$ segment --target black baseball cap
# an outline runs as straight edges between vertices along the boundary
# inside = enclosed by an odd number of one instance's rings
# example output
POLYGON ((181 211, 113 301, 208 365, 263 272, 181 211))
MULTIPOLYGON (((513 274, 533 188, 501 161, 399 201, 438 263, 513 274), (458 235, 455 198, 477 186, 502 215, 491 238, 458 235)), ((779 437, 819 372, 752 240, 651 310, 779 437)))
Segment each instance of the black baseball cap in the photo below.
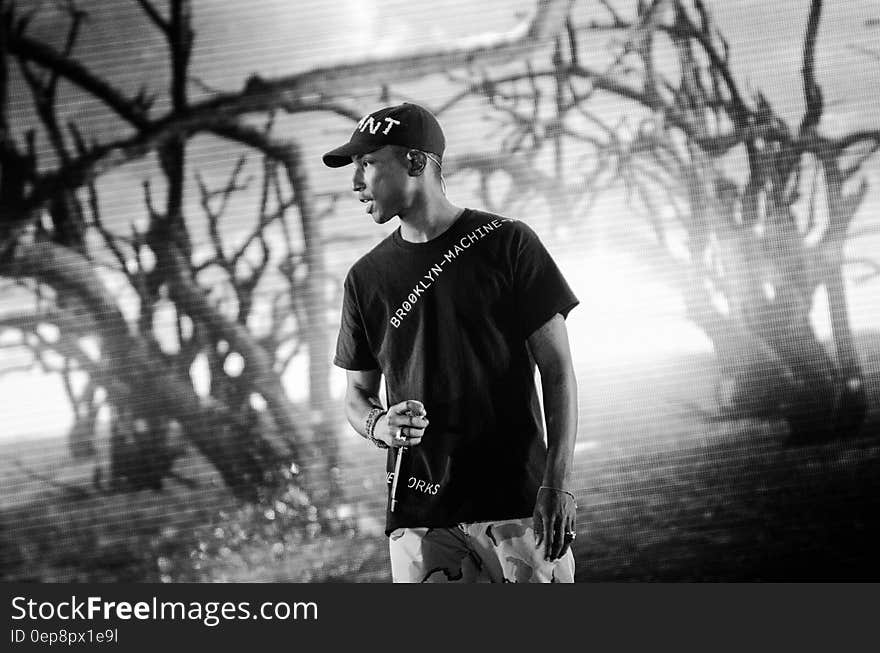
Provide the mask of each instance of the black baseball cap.
POLYGON ((410 103, 403 104, 381 109, 367 115, 360 120, 348 143, 326 153, 322 158, 325 165, 332 168, 342 167, 352 162, 352 156, 363 154, 374 151, 386 145, 398 145, 427 152, 442 157, 445 149, 445 138, 441 127, 435 116, 422 106, 410 103))

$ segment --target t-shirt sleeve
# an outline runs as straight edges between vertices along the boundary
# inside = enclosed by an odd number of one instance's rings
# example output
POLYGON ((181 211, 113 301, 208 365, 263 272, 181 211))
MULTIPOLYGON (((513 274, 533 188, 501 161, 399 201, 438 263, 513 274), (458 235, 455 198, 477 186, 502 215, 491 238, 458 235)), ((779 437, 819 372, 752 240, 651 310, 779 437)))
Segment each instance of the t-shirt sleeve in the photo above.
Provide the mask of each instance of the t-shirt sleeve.
POLYGON ((515 258, 513 262, 514 292, 520 329, 526 339, 538 328, 544 324, 558 312, 565 318, 579 302, 553 259, 534 231, 526 223, 518 222, 518 238, 514 248, 515 258))
POLYGON ((359 305, 355 282, 351 270, 346 277, 344 284, 344 293, 340 329, 338 334, 334 364, 339 367, 350 370, 372 370, 378 368, 378 364, 369 346, 366 335, 364 319, 359 305))

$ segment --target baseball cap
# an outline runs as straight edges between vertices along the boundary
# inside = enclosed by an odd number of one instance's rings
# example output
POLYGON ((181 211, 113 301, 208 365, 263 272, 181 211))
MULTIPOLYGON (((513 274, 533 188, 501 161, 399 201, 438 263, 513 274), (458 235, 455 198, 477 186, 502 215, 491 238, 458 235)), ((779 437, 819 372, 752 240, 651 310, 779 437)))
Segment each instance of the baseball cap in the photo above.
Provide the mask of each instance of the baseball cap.
POLYGON ((367 115, 359 121, 348 143, 326 153, 322 158, 324 164, 332 168, 341 167, 353 162, 350 157, 374 151, 386 145, 398 145, 442 156, 445 149, 445 137, 437 119, 432 113, 423 107, 411 102, 381 109, 367 115))

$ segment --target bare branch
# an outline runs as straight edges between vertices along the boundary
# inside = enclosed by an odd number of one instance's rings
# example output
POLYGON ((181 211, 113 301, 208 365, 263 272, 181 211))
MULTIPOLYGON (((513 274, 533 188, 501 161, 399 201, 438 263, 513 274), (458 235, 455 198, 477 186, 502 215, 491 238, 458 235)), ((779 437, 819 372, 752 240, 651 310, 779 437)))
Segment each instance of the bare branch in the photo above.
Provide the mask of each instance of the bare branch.
MULTIPOLYGON (((265 238, 265 229, 284 214, 285 211, 295 204, 294 200, 288 200, 287 202, 278 206, 273 212, 261 212, 259 220, 251 232, 245 239, 231 258, 231 264, 234 269, 238 262, 243 256, 254 240, 259 239, 264 247, 264 254, 266 245, 265 238)), ((262 268, 265 265, 261 264, 262 268)))
POLYGON ((855 282, 859 284, 866 283, 880 277, 880 261, 865 257, 859 258, 849 258, 844 260, 843 265, 868 267, 869 271, 860 275, 855 278, 855 282))
POLYGON ((570 15, 565 20, 565 28, 568 41, 568 46, 571 63, 576 65, 579 63, 578 58, 579 44, 578 46, 577 34, 571 21, 570 15))
POLYGON ((859 172, 865 163, 880 150, 880 139, 878 139, 863 153, 855 158, 855 160, 848 166, 842 169, 842 176, 844 181, 848 181, 854 175, 859 172))
POLYGON ((188 72, 194 36, 191 26, 191 7, 190 0, 171 0, 171 18, 167 35, 171 51, 172 67, 171 90, 172 109, 177 112, 184 110, 187 104, 186 92, 187 88, 188 72))
POLYGON ((608 0, 599 0, 600 4, 609 12, 612 18, 613 22, 613 26, 617 28, 628 28, 631 26, 629 24, 624 22, 608 0))
MULTIPOLYGON (((117 244, 120 239, 108 231, 103 224, 98 193, 95 183, 91 181, 86 184, 89 198, 89 207, 93 225, 101 235, 105 243, 118 262, 121 270, 127 274, 126 258, 117 244)), ((85 155, 88 151, 78 127, 75 123, 71 122, 68 127, 78 155, 85 155)))
MULTIPOLYGON (((69 58, 73 51, 78 36, 81 23, 85 20, 87 16, 86 12, 77 8, 73 2, 70 2, 67 7, 71 20, 63 53, 63 58, 69 58)), ((47 86, 47 96, 54 98, 58 80, 60 75, 58 71, 54 70, 50 72, 50 77, 47 86)))
POLYGON ((818 182, 820 167, 816 166, 813 176, 811 187, 807 219, 803 234, 805 235, 809 234, 813 229, 816 223, 816 198, 819 184, 818 182))
POLYGON ((0 329, 7 328, 30 334, 38 339, 40 345, 36 348, 25 342, 16 344, 15 346, 30 348, 34 355, 36 364, 39 358, 40 351, 53 350, 66 359, 76 361, 80 368, 102 384, 111 384, 105 367, 94 362, 80 346, 76 338, 88 331, 91 327, 85 324, 82 316, 69 311, 56 308, 43 308, 34 313, 9 314, 0 318, 0 329), (61 336, 54 342, 47 342, 35 328, 40 324, 52 324, 58 327, 61 336))
POLYGON ((219 106, 241 113, 244 105, 264 103, 267 97, 276 97, 274 105, 279 106, 290 101, 296 102, 319 95, 331 97, 350 94, 354 89, 378 89, 391 78, 397 83, 418 79, 430 74, 444 72, 455 66, 506 64, 513 60, 522 60, 540 48, 560 32, 574 0, 538 0, 536 12, 529 23, 521 25, 504 35, 481 36, 453 44, 447 48, 423 52, 406 52, 399 55, 363 61, 353 64, 332 66, 274 80, 264 80, 255 76, 251 78, 242 93, 218 99, 219 106))
MULTIPOLYGON (((219 96, 192 108, 180 116, 170 116, 151 124, 147 123, 144 111, 137 101, 123 96, 80 64, 25 36, 15 35, 12 40, 16 53, 58 72, 100 98, 124 118, 139 128, 141 133, 132 138, 94 148, 89 155, 82 156, 56 172, 39 180, 26 209, 33 210, 61 187, 73 188, 82 185, 103 171, 138 157, 170 140, 199 131, 230 117, 246 112, 281 106, 290 111, 303 110, 305 106, 300 96, 300 89, 308 89, 308 95, 313 98, 337 85, 349 93, 354 85, 371 85, 375 80, 368 76, 379 71, 385 79, 390 72, 375 62, 360 63, 347 67, 336 67, 331 71, 319 70, 272 82, 252 78, 242 92, 219 96)), ((467 62, 501 59, 510 56, 510 47, 520 53, 538 46, 560 29, 572 0, 541 0, 538 10, 524 37, 502 39, 486 47, 467 48, 467 62)), ((456 60, 451 52, 442 52, 383 60, 385 64, 398 63, 404 67, 403 77, 396 75, 396 79, 409 78, 423 74, 428 70, 443 70, 456 60)), ((319 104, 311 108, 336 110, 351 116, 347 109, 319 104)), ((179 46, 181 57, 185 58, 188 46, 184 39, 179 46)), ((186 12, 187 2, 177 7, 182 17, 186 12)))
MULTIPOLYGON (((185 113, 182 117, 158 121, 135 136, 95 147, 56 170, 43 176, 36 181, 30 197, 24 206, 19 220, 25 224, 34 218, 33 212, 61 189, 73 189, 89 182, 108 171, 146 155, 171 139, 194 135, 199 132, 210 131, 222 136, 234 138, 259 149, 261 143, 267 146, 266 154, 282 160, 290 157, 289 144, 265 143, 264 137, 253 138, 261 133, 232 123, 223 115, 213 116, 203 108, 185 113)), ((322 110, 322 105, 300 105, 300 111, 322 110)))
POLYGON ((866 142, 873 143, 875 146, 880 143, 880 130, 858 130, 838 139, 832 141, 832 145, 840 149, 845 149, 866 142))
POLYGON ((804 45, 803 64, 802 69, 806 110, 800 126, 800 134, 806 134, 817 126, 821 118, 823 107, 823 98, 821 90, 815 79, 815 48, 822 6, 822 0, 812 0, 809 15, 804 45))
POLYGON ((829 251, 841 251, 846 240, 852 221, 868 190, 867 181, 863 179, 857 189, 848 194, 843 194, 843 178, 835 152, 826 151, 819 154, 819 159, 822 165, 825 177, 826 199, 828 218, 828 226, 817 246, 824 248, 829 251))
MULTIPOLYGON (((676 22, 672 25, 664 25, 659 21, 662 3, 654 0, 651 7, 641 16, 638 24, 623 21, 615 14, 614 23, 605 25, 594 23, 589 24, 590 29, 629 29, 630 35, 625 50, 645 40, 645 35, 652 30, 662 31, 672 38, 685 41, 692 39, 697 42, 710 60, 710 70, 714 78, 713 83, 718 89, 718 80, 722 81, 730 96, 728 109, 738 127, 746 127, 747 123, 748 110, 729 67, 729 47, 725 39, 718 33, 713 34, 709 13, 702 2, 695 2, 702 24, 701 28, 695 25, 681 5, 675 2, 676 22), (718 38, 721 45, 721 52, 714 43, 712 38, 718 38)), ((718 93, 717 102, 724 101, 718 93)), ((645 64, 650 67, 651 61, 646 59, 645 64)), ((646 51, 643 43, 642 52, 646 51)))
POLYGON ((68 57, 45 44, 15 31, 0 30, 7 36, 9 52, 22 58, 22 60, 32 61, 49 70, 55 75, 62 76, 102 101, 124 119, 136 126, 145 126, 147 122, 146 112, 136 98, 129 98, 92 72, 74 58, 68 57))
POLYGON ((167 34, 170 28, 169 25, 169 21, 163 18, 159 12, 149 0, 135 0, 141 7, 150 20, 164 33, 167 34))
POLYGON ((246 190, 248 184, 247 180, 243 185, 239 185, 238 178, 247 160, 247 155, 242 153, 236 163, 225 187, 215 191, 210 191, 199 173, 195 174, 201 197, 201 203, 207 219, 209 235, 215 250, 215 260, 209 263, 215 263, 226 269, 230 276, 234 276, 234 264, 228 260, 223 250, 223 245, 219 227, 219 220, 225 212, 230 196, 240 190, 246 190), (220 205, 216 210, 211 207, 211 200, 218 196, 220 197, 220 205))

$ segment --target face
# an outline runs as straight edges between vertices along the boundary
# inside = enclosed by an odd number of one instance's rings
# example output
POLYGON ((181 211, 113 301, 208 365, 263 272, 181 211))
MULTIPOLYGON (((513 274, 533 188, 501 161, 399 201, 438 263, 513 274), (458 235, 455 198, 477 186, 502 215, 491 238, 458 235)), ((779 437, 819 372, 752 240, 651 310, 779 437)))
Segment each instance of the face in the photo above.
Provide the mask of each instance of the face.
POLYGON ((354 190, 365 205, 366 210, 377 224, 383 224, 406 210, 410 203, 412 192, 411 181, 406 164, 400 153, 391 146, 386 146, 373 152, 352 157, 355 169, 352 181, 354 190))

